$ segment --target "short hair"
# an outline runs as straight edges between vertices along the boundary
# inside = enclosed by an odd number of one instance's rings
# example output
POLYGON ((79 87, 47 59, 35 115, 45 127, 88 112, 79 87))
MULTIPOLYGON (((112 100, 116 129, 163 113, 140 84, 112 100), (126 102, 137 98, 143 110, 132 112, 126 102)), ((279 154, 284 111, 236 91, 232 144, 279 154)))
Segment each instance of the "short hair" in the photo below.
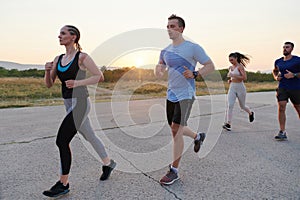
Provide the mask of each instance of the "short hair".
POLYGON ((177 19, 178 20, 178 24, 180 28, 181 27, 185 28, 185 21, 183 20, 184 19, 174 14, 172 14, 168 19, 168 20, 177 19))
POLYGON ((294 48, 294 44, 293 43, 288 41, 288 42, 283 43, 286 45, 291 45, 292 48, 294 48))

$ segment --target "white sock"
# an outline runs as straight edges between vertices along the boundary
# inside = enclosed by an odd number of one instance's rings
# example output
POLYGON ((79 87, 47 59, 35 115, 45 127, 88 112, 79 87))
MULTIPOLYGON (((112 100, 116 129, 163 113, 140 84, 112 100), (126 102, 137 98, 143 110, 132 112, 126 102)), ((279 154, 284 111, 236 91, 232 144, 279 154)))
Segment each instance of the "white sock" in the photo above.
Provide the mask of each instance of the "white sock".
POLYGON ((193 140, 199 140, 200 138, 200 134, 197 133, 197 135, 195 139, 193 140))
POLYGON ((178 172, 178 168, 176 168, 171 165, 171 169, 177 174, 178 172))

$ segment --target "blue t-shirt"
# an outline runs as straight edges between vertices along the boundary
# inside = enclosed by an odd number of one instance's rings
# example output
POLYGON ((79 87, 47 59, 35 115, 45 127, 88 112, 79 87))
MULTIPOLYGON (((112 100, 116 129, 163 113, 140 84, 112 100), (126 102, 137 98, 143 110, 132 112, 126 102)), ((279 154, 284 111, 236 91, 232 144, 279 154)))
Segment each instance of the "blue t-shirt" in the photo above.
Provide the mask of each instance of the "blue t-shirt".
POLYGON ((193 99, 195 95, 195 80, 190 78, 186 78, 182 75, 185 70, 184 67, 185 65, 189 70, 194 71, 197 63, 203 64, 211 59, 207 55, 202 47, 197 44, 193 43, 189 41, 185 41, 177 46, 172 45, 172 44, 167 47, 161 51, 160 56, 160 61, 162 61, 164 65, 166 65, 168 69, 168 82, 167 99, 172 102, 177 102, 186 99, 193 99))
POLYGON ((296 56, 293 56, 292 58, 286 61, 283 60, 283 57, 275 61, 275 66, 277 66, 281 74, 282 79, 279 82, 279 88, 282 88, 292 90, 300 90, 300 79, 296 77, 288 79, 284 77, 284 74, 289 73, 285 70, 287 70, 293 73, 299 73, 300 71, 300 57, 296 56))

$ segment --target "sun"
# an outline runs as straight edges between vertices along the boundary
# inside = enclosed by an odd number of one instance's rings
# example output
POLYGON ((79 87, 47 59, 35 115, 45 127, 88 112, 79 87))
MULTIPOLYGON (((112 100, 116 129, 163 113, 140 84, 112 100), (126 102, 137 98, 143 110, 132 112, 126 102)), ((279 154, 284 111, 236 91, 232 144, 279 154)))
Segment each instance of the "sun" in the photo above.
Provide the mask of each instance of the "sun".
POLYGON ((135 60, 135 66, 139 68, 143 66, 144 65, 145 65, 144 59, 140 57, 137 57, 135 60))

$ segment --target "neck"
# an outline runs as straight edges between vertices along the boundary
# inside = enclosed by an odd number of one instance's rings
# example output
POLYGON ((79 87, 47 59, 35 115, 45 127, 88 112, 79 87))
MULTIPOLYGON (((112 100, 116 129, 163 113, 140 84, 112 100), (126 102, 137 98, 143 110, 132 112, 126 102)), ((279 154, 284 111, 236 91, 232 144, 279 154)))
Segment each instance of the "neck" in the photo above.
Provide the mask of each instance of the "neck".
POLYGON ((184 42, 185 41, 183 37, 181 35, 180 37, 173 39, 173 45, 176 46, 184 42))
POLYGON ((284 56, 284 59, 285 61, 291 59, 292 57, 292 55, 290 54, 286 56, 284 56))
POLYGON ((75 45, 69 45, 64 47, 66 47, 66 54, 64 55, 73 55, 76 51, 77 53, 77 51, 74 46, 75 45))

